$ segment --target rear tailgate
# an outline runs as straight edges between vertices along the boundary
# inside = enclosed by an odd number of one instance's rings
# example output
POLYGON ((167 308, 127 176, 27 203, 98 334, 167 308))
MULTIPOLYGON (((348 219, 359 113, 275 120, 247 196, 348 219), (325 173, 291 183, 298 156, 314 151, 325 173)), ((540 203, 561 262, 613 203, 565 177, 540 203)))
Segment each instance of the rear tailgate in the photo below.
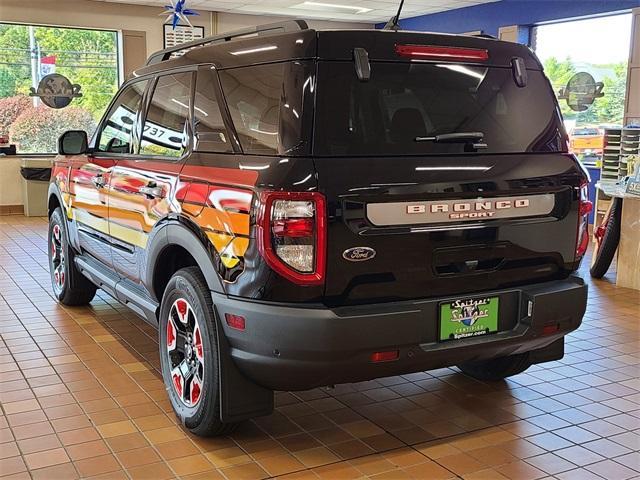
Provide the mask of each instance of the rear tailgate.
POLYGON ((314 152, 319 190, 327 196, 329 216, 325 302, 335 305, 455 296, 566 277, 576 266, 576 241, 579 222, 579 187, 586 179, 574 156, 567 154, 567 138, 554 94, 535 56, 524 46, 470 37, 405 33, 320 32, 314 142, 314 152), (370 79, 359 78, 350 52, 356 47, 365 48, 370 56, 370 79))
POLYGON ((316 162, 321 190, 330 198, 329 214, 326 300, 328 304, 339 305, 448 296, 479 292, 566 277, 575 267, 576 230, 578 219, 577 189, 584 176, 571 156, 560 154, 523 155, 507 156, 494 155, 469 158, 447 158, 445 162, 432 158, 326 158, 316 162), (376 252, 370 260, 350 261, 348 251, 357 247, 368 247, 376 252))

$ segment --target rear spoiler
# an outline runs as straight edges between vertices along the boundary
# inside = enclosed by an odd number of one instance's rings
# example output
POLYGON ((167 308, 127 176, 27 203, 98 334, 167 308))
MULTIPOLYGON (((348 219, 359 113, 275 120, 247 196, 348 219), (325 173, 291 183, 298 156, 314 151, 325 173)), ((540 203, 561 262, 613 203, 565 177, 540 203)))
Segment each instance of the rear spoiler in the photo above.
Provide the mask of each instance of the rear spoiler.
POLYGON ((512 60, 520 57, 519 68, 534 70, 542 70, 542 66, 536 56, 527 46, 511 42, 502 41, 484 36, 456 35, 419 32, 384 30, 335 30, 331 31, 317 31, 318 45, 318 59, 354 61, 354 49, 366 49, 369 61, 396 61, 400 62, 419 61, 446 62, 447 58, 413 58, 409 56, 403 56, 398 46, 415 47, 421 48, 428 47, 458 49, 479 50, 488 52, 487 58, 451 58, 449 62, 479 64, 509 68, 513 68, 512 60))

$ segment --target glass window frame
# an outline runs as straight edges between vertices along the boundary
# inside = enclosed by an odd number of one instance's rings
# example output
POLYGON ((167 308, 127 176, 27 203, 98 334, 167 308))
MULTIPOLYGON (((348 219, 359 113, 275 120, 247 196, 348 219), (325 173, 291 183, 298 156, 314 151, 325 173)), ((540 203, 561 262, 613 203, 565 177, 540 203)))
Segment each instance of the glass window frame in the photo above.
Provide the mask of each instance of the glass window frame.
POLYGON ((141 114, 145 108, 145 103, 149 88, 152 83, 152 78, 148 77, 140 77, 127 82, 122 85, 108 106, 91 139, 89 143, 90 152, 97 156, 111 156, 128 157, 134 154, 138 143, 137 134, 139 119, 141 114), (140 107, 136 113, 136 117, 133 125, 131 129, 131 140, 132 152, 128 153, 108 152, 98 150, 102 133, 106 127, 112 111, 126 90, 133 85, 140 82, 147 82, 142 92, 140 107))
POLYGON ((185 160, 193 151, 193 122, 194 120, 193 111, 196 75, 198 65, 191 65, 189 66, 164 70, 144 75, 130 79, 122 85, 108 107, 96 130, 96 132, 89 143, 91 155, 103 157, 115 157, 126 158, 136 160, 163 160, 177 163, 185 160), (169 75, 191 72, 192 76, 190 92, 190 104, 186 123, 188 142, 183 154, 179 157, 175 157, 158 155, 140 154, 140 143, 142 131, 151 99, 157 83, 158 78, 169 75), (133 153, 126 154, 111 152, 100 152, 96 150, 96 145, 99 140, 97 133, 102 131, 103 126, 108 120, 107 114, 111 109, 126 87, 136 82, 148 80, 143 97, 143 105, 137 116, 134 128, 135 135, 133 143, 133 153))
MULTIPOLYGON (((246 156, 265 157, 308 157, 313 155, 313 131, 315 103, 315 88, 317 72, 317 59, 288 59, 270 62, 250 64, 218 69, 218 88, 227 113, 227 117, 235 136, 239 152, 246 156), (237 70, 259 67, 282 65, 284 67, 291 63, 300 65, 302 75, 306 76, 300 91, 300 103, 302 110, 299 119, 299 142, 288 151, 281 151, 281 140, 283 132, 279 131, 278 151, 269 153, 265 152, 255 152, 245 148, 241 143, 239 134, 229 107, 229 102, 223 84, 222 75, 237 70)), ((283 75, 283 85, 287 88, 292 88, 287 82, 287 71, 283 75)), ((279 109, 280 123, 283 110, 283 104, 279 103, 279 109)), ((287 96, 295 91, 289 90, 287 96)))
POLYGON ((228 155, 243 153, 240 143, 239 138, 230 114, 226 100, 222 90, 220 77, 218 69, 212 64, 200 64, 196 71, 196 75, 193 87, 192 107, 193 115, 192 125, 193 135, 192 139, 194 146, 193 152, 205 154, 228 155), (195 110, 196 102, 197 84, 199 76, 206 70, 207 74, 213 73, 215 80, 213 86, 218 107, 222 120, 229 137, 229 141, 231 146, 231 150, 226 152, 218 152, 206 150, 200 150, 196 148, 195 140, 196 132, 196 115, 195 110))
POLYGON ((152 80, 147 88, 142 113, 136 125, 136 130, 137 136, 135 144, 135 159, 163 160, 177 163, 182 161, 193 152, 194 142, 194 100, 196 80, 197 65, 162 71, 152 75, 152 80), (189 101, 189 106, 185 122, 187 142, 181 155, 176 157, 165 155, 154 155, 140 152, 141 143, 144 125, 146 121, 149 108, 159 80, 162 77, 183 73, 191 73, 191 79, 189 101))

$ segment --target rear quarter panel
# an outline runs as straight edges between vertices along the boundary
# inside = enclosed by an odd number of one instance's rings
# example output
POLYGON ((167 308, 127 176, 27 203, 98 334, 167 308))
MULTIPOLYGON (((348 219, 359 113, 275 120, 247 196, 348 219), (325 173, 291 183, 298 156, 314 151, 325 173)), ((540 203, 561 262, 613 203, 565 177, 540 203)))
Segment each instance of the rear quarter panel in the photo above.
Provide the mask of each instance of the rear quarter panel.
POLYGON ((323 287, 299 287, 271 271, 259 254, 256 238, 256 221, 260 206, 257 197, 262 190, 313 190, 317 188, 313 163, 309 158, 296 158, 227 154, 193 153, 181 173, 180 201, 182 214, 202 230, 215 250, 215 267, 222 280, 227 294, 254 299, 289 302, 301 302, 318 301, 323 293, 323 287))

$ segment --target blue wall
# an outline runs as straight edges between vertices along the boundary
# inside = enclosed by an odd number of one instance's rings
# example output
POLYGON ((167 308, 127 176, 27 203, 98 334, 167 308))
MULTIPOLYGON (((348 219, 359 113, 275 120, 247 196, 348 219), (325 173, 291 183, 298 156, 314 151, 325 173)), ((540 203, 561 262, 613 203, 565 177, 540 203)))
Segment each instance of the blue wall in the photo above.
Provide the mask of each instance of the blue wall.
MULTIPOLYGON (((497 36, 499 27, 514 25, 529 25, 545 22, 624 11, 640 6, 640 0, 502 0, 497 2, 457 9, 434 14, 402 19, 399 25, 404 29, 411 30, 453 33, 460 33, 479 30, 491 35, 497 36)), ((380 29, 385 23, 376 26, 380 29)))

